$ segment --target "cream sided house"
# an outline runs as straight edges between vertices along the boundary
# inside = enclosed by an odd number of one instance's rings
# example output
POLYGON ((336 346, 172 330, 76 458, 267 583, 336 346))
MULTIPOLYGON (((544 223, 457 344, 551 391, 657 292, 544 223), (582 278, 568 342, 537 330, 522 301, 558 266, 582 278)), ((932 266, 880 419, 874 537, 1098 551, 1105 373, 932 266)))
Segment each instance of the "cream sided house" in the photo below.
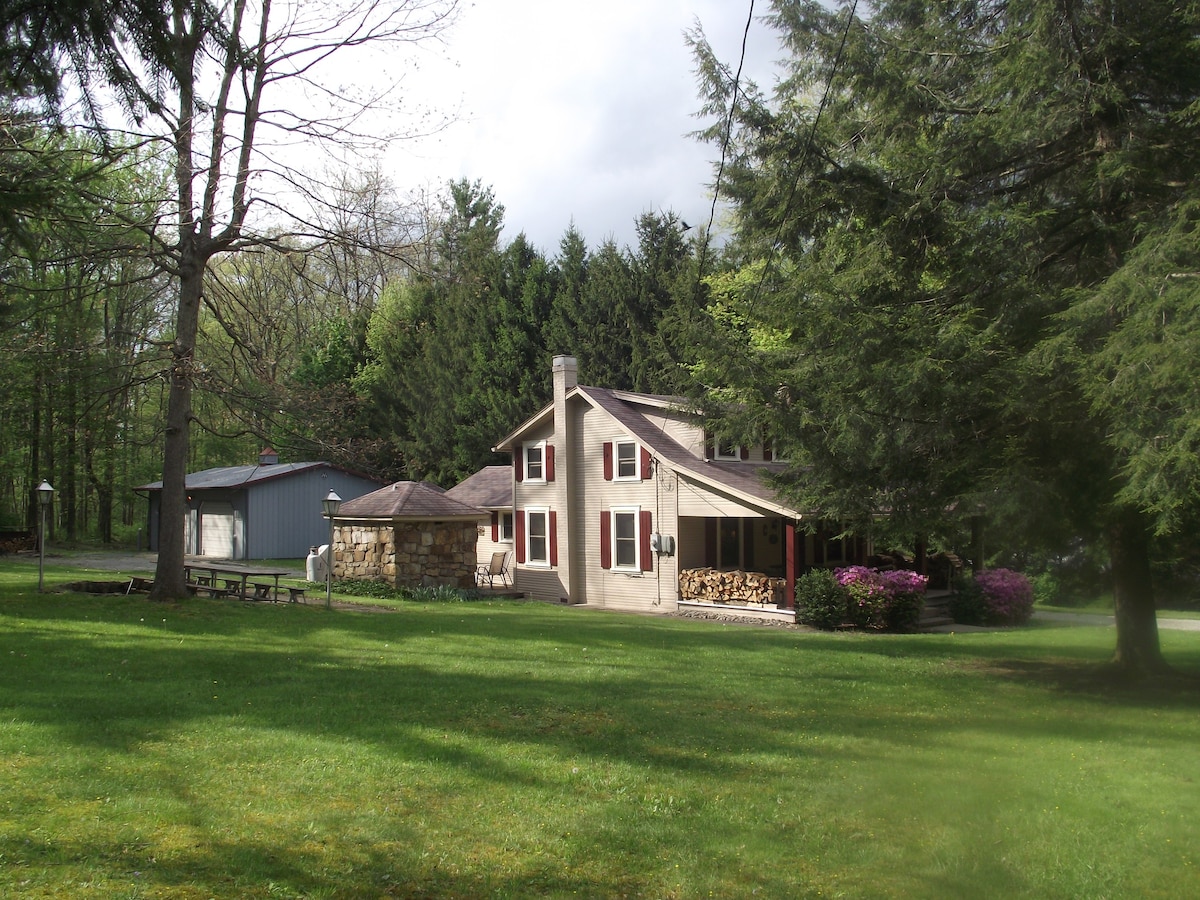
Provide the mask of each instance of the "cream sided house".
POLYGON ((710 441, 680 399, 578 385, 576 359, 559 355, 553 360, 553 402, 497 444, 496 451, 511 453, 511 533, 506 533, 505 508, 493 505, 487 543, 513 548, 515 588, 535 598, 618 609, 673 612, 694 602, 748 604, 791 615, 796 578, 810 567, 864 562, 869 549, 862 540, 828 540, 819 528, 809 535, 810 519, 778 498, 763 476, 783 468, 767 446, 745 447, 710 441))

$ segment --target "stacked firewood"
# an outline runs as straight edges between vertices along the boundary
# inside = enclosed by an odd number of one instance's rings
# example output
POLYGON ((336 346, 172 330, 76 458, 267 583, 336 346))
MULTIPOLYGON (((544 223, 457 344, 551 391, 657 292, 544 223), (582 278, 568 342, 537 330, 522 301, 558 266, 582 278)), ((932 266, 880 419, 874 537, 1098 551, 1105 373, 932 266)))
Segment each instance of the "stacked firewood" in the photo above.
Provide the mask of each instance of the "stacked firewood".
POLYGON ((737 571, 723 571, 711 568, 683 569, 680 574, 680 596, 684 601, 761 605, 768 606, 781 604, 783 597, 784 579, 772 578, 760 573, 737 571))
POLYGON ((0 554, 25 552, 37 550, 37 540, 36 535, 30 532, 0 532, 0 554))

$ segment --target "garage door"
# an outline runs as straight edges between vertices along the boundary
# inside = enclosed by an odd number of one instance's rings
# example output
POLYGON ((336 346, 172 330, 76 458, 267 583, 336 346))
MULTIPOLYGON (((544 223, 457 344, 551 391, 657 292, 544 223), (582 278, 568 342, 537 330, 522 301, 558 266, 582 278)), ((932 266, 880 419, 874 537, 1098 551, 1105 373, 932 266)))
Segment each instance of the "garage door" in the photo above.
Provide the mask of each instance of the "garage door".
POLYGON ((207 557, 232 558, 234 553, 235 517, 231 503, 203 502, 201 506, 200 515, 201 520, 200 524, 201 536, 200 555, 207 557))

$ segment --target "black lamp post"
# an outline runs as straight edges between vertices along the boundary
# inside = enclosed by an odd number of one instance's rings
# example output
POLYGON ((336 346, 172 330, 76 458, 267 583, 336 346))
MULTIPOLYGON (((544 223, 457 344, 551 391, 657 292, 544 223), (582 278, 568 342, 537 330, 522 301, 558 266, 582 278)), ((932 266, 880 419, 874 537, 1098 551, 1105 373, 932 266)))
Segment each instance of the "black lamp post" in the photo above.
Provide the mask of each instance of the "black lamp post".
POLYGON ((331 490, 322 501, 323 515, 329 519, 329 538, 327 556, 327 580, 326 603, 327 609, 331 609, 331 594, 333 559, 334 525, 334 518, 338 513, 342 500, 336 492, 331 490))
POLYGON ((39 593, 43 591, 46 523, 47 514, 52 502, 54 489, 45 479, 37 489, 40 512, 39 551, 39 574, 38 589, 39 593))

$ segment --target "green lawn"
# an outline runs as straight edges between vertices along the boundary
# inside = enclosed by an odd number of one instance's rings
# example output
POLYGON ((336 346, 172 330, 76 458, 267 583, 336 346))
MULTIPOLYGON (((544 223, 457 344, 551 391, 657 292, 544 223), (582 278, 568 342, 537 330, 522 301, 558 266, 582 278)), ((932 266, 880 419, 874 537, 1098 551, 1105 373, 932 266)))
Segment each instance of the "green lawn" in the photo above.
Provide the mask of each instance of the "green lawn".
MULTIPOLYGON (((36 565, 0 562, 0 893, 14 897, 352 898, 371 897, 1191 897, 1200 895, 1200 691, 1191 679, 1154 689, 1121 688, 1102 673, 1114 639, 1110 628, 1044 628, 988 633, 904 636, 834 635, 595 612, 536 603, 392 604, 395 612, 327 612, 323 607, 202 600, 164 606, 136 598, 36 593, 36 565)), ((1183 673, 1200 673, 1200 633, 1163 632, 1165 654, 1183 673)), ((81 576, 47 569, 48 585, 81 576)))

